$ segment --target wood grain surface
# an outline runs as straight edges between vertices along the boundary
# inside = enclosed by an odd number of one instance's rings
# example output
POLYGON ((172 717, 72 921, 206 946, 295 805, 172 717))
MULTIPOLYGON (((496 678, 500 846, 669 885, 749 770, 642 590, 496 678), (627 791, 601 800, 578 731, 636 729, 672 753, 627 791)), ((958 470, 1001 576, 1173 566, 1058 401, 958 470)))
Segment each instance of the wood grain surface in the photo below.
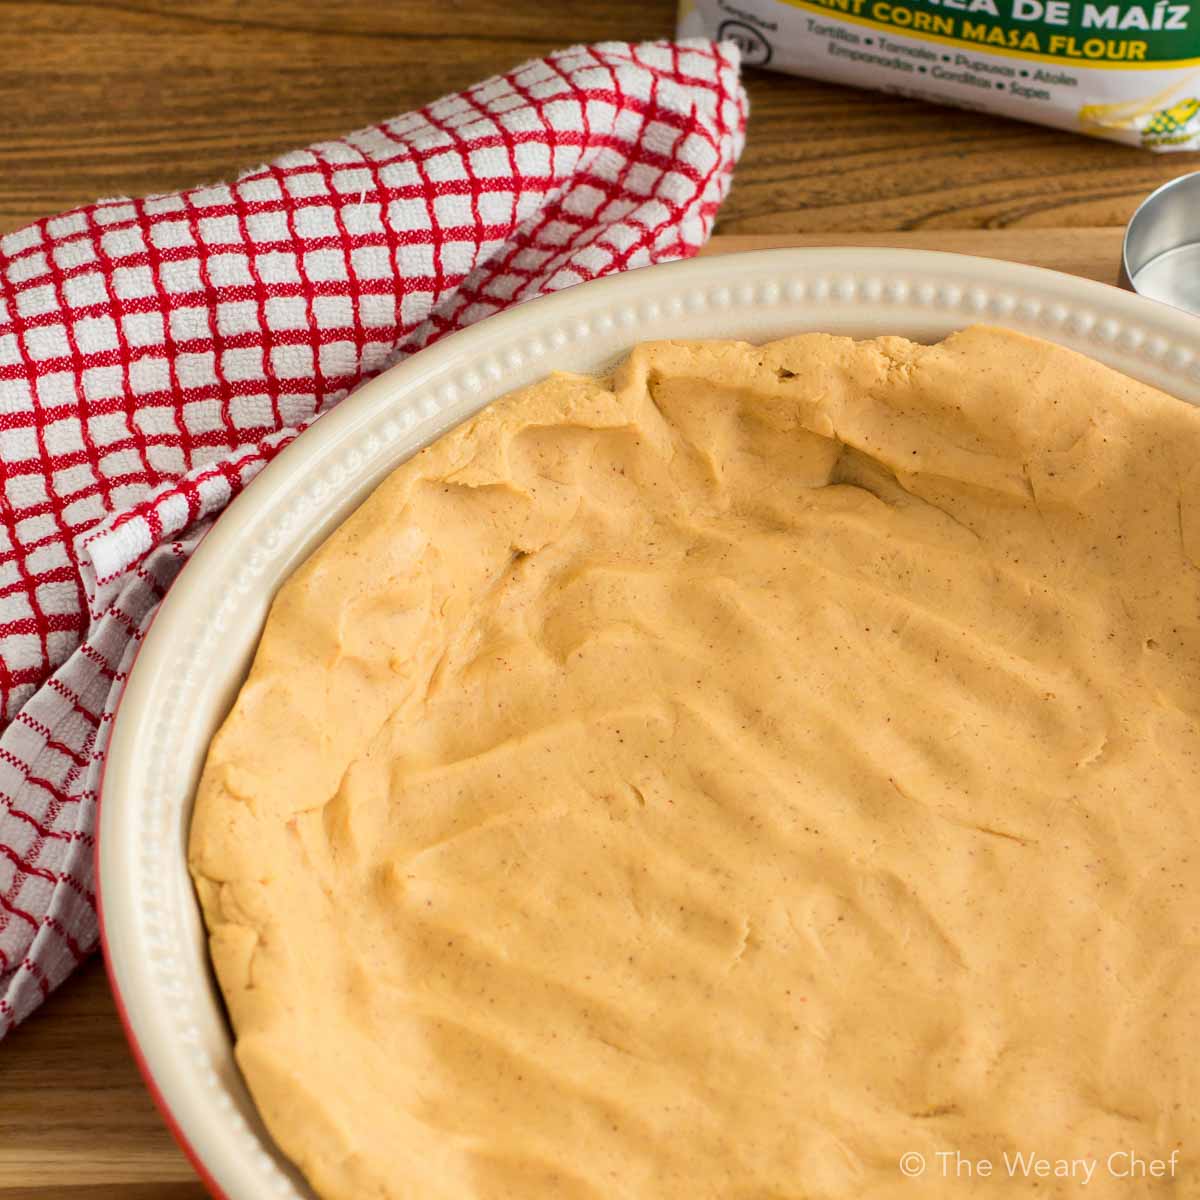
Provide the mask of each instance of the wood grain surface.
MULTIPOLYGON (((0 89, 0 232, 99 196, 167 190, 224 177, 288 148, 381 119, 567 42, 661 37, 672 32, 674 0, 438 0, 319 0, 143 0, 0 2, 0 31, 5 53, 0 89)), ((746 75, 752 106, 748 145, 718 231, 729 234, 1123 225, 1141 196, 1174 175, 1200 166, 1200 155, 1161 155, 990 117, 755 71, 746 75)))
POLYGON ((200 1200, 205 1195, 189 1166, 172 1141, 138 1075, 116 1015, 101 962, 95 957, 54 995, 41 1012, 0 1044, 0 1200, 200 1200))
MULTIPOLYGON (((672 0, 590 0, 586 3, 473 0, 295 3, 291 0, 128 0, 108 4, 0 2, 0 33, 6 53, 0 88, 0 232, 101 195, 156 192, 225 176, 287 148, 379 119, 569 41, 663 36, 672 29, 672 0)), ((1047 266, 1114 282, 1123 223, 1143 194, 1175 174, 1200 166, 1200 156, 1158 156, 1009 122, 754 72, 747 78, 753 106, 747 149, 713 251, 793 244, 898 245, 973 253, 1047 266)), ((205 1194, 153 1108, 124 1042, 100 964, 93 960, 0 1048, 0 1200, 199 1200, 205 1194)))

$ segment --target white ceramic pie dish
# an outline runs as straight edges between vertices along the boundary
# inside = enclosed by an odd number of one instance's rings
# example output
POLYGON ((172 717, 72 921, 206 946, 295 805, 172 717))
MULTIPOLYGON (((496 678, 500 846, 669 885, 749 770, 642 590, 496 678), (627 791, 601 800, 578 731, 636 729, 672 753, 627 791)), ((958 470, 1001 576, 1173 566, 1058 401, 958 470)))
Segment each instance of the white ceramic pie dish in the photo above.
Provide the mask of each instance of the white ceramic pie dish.
POLYGON ((194 789, 210 739, 244 677, 271 600, 280 583, 396 465, 493 399, 556 369, 602 370, 640 340, 729 336, 758 342, 806 329, 863 336, 894 333, 929 342, 976 321, 1002 325, 1062 343, 1193 403, 1200 403, 1200 319, 1110 287, 1053 272, 983 259, 926 252, 834 248, 768 251, 695 260, 603 280, 524 305, 447 339, 370 382, 285 450, 228 510, 202 544, 168 595, 139 653, 114 725, 103 788, 98 853, 103 936, 111 979, 134 1051, 164 1116, 214 1193, 232 1200, 296 1199, 313 1195, 264 1131, 234 1064, 230 1034, 210 972, 201 921, 187 872, 185 850, 194 789))

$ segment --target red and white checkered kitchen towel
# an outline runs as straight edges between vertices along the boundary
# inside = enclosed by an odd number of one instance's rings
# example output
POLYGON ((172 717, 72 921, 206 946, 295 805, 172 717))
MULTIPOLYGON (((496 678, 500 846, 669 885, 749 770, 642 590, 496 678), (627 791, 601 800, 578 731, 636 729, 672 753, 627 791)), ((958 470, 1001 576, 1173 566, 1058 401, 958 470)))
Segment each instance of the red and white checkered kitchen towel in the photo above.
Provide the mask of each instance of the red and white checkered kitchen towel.
POLYGON ((98 782, 113 707, 149 616, 215 513, 298 431, 379 370, 446 333, 526 298, 616 271, 693 254, 706 240, 744 140, 746 105, 732 46, 698 41, 634 45, 611 43, 565 50, 383 124, 285 156, 228 184, 138 200, 114 199, 37 222, 0 240, 0 1037, 29 1014, 97 943, 92 863, 98 782))

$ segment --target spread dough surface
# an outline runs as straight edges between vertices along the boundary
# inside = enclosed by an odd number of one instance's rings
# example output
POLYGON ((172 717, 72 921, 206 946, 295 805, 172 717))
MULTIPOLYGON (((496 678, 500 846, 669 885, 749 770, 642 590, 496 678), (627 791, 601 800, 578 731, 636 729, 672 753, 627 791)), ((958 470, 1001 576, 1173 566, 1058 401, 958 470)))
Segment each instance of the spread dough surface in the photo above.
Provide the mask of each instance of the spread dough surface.
POLYGON ((271 1133, 328 1200, 840 1200, 1080 1194, 1080 1178, 1013 1179, 1002 1154, 1100 1160, 1089 1197, 1200 1196, 1200 466, 1200 412, 1068 351, 1002 331, 977 327, 935 346, 806 335, 771 344, 661 343, 643 346, 608 380, 559 375, 496 403, 399 469, 286 584, 274 603, 251 674, 209 754, 194 817, 190 857, 245 1076, 271 1133), (1103 1165, 1114 1151, 1162 1158, 1180 1150, 1173 1179, 1118 1178, 1103 1165), (945 1149, 999 1164, 990 1179, 942 1178, 934 1156, 945 1149), (897 1162, 909 1150, 928 1156, 923 1178, 905 1179, 897 1162))

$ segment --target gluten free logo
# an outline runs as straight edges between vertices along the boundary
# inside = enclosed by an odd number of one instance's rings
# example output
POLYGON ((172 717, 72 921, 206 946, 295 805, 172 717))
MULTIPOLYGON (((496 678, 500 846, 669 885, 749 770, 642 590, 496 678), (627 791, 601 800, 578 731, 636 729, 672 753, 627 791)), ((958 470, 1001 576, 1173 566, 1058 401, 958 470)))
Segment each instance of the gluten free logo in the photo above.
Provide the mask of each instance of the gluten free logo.
POLYGON ((743 65, 750 66, 765 66, 770 62, 773 48, 761 32, 745 22, 734 20, 726 20, 719 27, 716 40, 729 40, 736 44, 741 54, 743 65))

